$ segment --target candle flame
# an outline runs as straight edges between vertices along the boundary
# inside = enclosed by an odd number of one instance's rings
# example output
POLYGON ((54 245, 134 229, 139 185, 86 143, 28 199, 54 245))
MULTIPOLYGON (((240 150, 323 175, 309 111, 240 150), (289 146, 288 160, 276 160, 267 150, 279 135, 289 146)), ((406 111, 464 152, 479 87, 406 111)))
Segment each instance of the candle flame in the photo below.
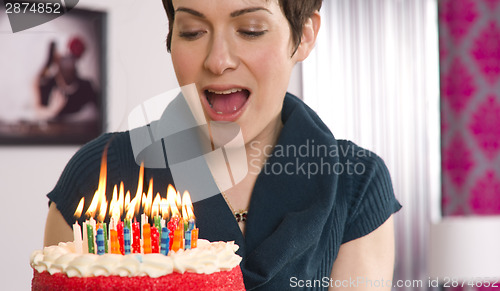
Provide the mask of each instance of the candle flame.
MULTIPOLYGON (((126 219, 131 220, 141 212, 141 205, 144 214, 148 217, 153 218, 160 215, 165 219, 177 216, 187 221, 195 218, 191 199, 188 191, 184 191, 182 199, 180 192, 175 189, 172 185, 168 185, 166 198, 162 198, 160 193, 157 193, 153 200, 153 187, 154 183, 151 177, 146 194, 144 191, 144 163, 141 163, 138 180, 137 190, 134 198, 132 200, 130 191, 125 192, 125 187, 123 181, 113 187, 112 198, 110 204, 106 199, 107 173, 107 146, 103 151, 98 185, 90 204, 85 213, 88 219, 96 218, 99 223, 103 223, 108 213, 110 220, 110 227, 112 228, 115 222, 120 221, 124 215, 126 219)), ((81 216, 83 212, 86 200, 82 197, 73 216, 78 220, 81 216)))
POLYGON ((108 204, 106 200, 103 203, 102 201, 100 208, 98 217, 98 221, 102 223, 104 221, 106 214, 108 204))
POLYGON ((74 214, 74 216, 76 219, 77 221, 80 218, 83 211, 84 203, 84 197, 82 197, 80 201, 74 214))
POLYGON ((144 195, 143 193, 143 206, 144 212, 143 212, 146 216, 151 217, 151 213, 153 200, 153 180, 151 177, 149 184, 147 195, 144 195))
POLYGON ((162 217, 164 220, 168 220, 170 216, 169 211, 169 207, 168 200, 166 198, 162 198, 160 204, 160 209, 162 217))
POLYGON ((121 215, 120 214, 120 210, 118 196, 118 190, 116 184, 113 189, 113 193, 111 203, 110 202, 109 216, 111 217, 115 220, 119 220, 121 215))
POLYGON ((124 207, 126 213, 129 209, 130 205, 130 191, 127 191, 126 196, 125 194, 124 207))
POLYGON ((168 209, 170 210, 171 216, 172 217, 177 215, 178 216, 180 215, 179 211, 176 205, 176 198, 177 192, 173 186, 171 185, 170 184, 167 188, 167 199, 168 209))
POLYGON ((124 203, 124 185, 123 181, 121 181, 119 190, 118 199, 119 216, 121 217, 123 213, 124 203))
POLYGON ((135 206, 137 203, 137 197, 136 197, 130 201, 129 207, 127 208, 126 213, 126 218, 130 220, 132 220, 136 213, 135 212, 135 206))
POLYGON ((144 162, 142 162, 140 168, 138 183, 136 195, 135 195, 134 199, 136 199, 135 208, 135 214, 137 214, 140 212, 141 200, 143 194, 144 176, 144 162))
POLYGON ((190 195, 188 191, 184 191, 182 199, 183 217, 184 220, 195 219, 192 202, 190 195))
POLYGON ((176 193, 175 202, 177 209, 181 209, 182 205, 182 201, 180 191, 177 191, 176 193))
POLYGON ((160 193, 157 193, 157 194, 154 200, 153 201, 152 209, 151 213, 152 217, 154 217, 158 216, 160 212, 160 208, 161 198, 160 193))
POLYGON ((107 170, 107 145, 103 152, 101 160, 101 165, 99 179, 98 187, 96 191, 89 207, 86 212, 87 218, 94 218, 96 214, 97 209, 101 209, 100 205, 106 200, 106 196, 107 170))

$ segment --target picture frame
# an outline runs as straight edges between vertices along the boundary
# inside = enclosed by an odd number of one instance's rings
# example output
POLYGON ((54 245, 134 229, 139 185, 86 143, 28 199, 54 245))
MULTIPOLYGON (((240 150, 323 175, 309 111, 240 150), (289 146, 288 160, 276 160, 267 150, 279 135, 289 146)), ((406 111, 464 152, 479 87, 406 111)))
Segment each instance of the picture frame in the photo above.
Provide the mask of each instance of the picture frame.
MULTIPOLYGON (((0 145, 81 145, 97 137, 104 132, 106 116, 106 22, 107 16, 106 12, 78 8, 74 8, 60 16, 43 24, 15 33, 11 31, 8 17, 0 17, 0 61, 3 65, 0 70, 0 145)), ((0 5, 0 15, 7 15, 4 6, 0 5)))

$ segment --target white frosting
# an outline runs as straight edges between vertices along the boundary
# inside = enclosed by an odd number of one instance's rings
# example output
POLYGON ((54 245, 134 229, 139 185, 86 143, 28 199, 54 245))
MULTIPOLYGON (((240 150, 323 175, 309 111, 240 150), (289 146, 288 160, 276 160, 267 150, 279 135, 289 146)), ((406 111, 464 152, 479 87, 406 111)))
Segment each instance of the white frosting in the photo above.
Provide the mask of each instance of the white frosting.
POLYGON ((191 250, 172 252, 167 256, 160 254, 132 254, 128 255, 110 254, 99 255, 91 254, 76 254, 73 242, 61 243, 57 246, 46 247, 42 250, 37 250, 32 253, 30 259, 32 267, 39 272, 47 271, 51 274, 58 273, 64 273, 71 277, 109 276, 113 275, 124 276, 147 276, 155 278, 175 272, 181 273, 188 272, 203 274, 209 274, 220 271, 231 270, 241 262, 241 257, 235 254, 239 247, 232 242, 211 242, 199 238, 197 248, 191 250))

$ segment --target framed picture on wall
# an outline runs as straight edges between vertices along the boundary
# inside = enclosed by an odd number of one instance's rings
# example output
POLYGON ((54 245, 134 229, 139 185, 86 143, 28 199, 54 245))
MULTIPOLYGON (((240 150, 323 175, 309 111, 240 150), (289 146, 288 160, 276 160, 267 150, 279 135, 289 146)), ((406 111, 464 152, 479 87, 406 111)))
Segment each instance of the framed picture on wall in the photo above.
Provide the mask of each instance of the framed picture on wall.
POLYGON ((0 7, 0 86, 0 145, 77 144, 83 144, 100 135, 104 129, 106 94, 105 83, 105 41, 106 13, 102 12, 75 8, 52 20, 29 29, 13 33, 4 5, 0 7))

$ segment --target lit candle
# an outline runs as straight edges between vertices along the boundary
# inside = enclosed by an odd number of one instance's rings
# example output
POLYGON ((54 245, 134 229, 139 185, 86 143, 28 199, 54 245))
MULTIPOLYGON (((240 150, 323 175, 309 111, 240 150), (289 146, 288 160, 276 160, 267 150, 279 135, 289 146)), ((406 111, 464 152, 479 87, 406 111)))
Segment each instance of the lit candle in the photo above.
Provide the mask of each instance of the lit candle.
POLYGON ((147 223, 143 225, 143 246, 144 254, 147 254, 152 252, 151 247, 151 230, 150 225, 151 224, 147 223))
POLYGON ((156 228, 159 234, 160 237, 161 235, 162 229, 161 225, 161 221, 159 216, 155 216, 154 219, 154 225, 156 228))
POLYGON ((74 245, 76 253, 81 254, 82 252, 82 242, 83 244, 82 238, 82 234, 80 224, 79 226, 78 222, 75 222, 73 225, 74 244, 74 245))
POLYGON ((172 251, 176 252, 183 247, 183 224, 181 221, 178 226, 176 230, 174 232, 172 247, 172 251))
POLYGON ((96 221, 95 219, 91 217, 89 221, 89 222, 92 227, 92 234, 93 242, 94 252, 95 254, 96 238, 96 233, 97 229, 96 225, 96 221))
POLYGON ((196 227, 195 224, 195 220, 192 218, 190 218, 188 222, 188 230, 192 230, 196 227))
POLYGON ((88 247, 88 251, 90 254, 94 254, 95 252, 94 245, 94 241, 93 228, 91 224, 87 224, 87 235, 88 247))
POLYGON ((145 213, 141 214, 141 238, 144 239, 144 226, 147 222, 148 223, 146 215, 144 214, 145 213))
POLYGON ((198 234, 199 230, 198 228, 194 228, 191 232, 191 249, 193 249, 197 247, 198 234))
POLYGON ((124 254, 126 255, 131 253, 131 238, 130 229, 127 225, 124 229, 124 254))
POLYGON ((163 226, 161 237, 161 253, 164 255, 168 255, 169 249, 169 232, 168 228, 164 227, 163 226))
POLYGON ((120 254, 119 245, 118 243, 117 232, 115 229, 111 229, 110 232, 110 239, 111 253, 114 254, 120 254))
POLYGON ((159 233, 156 227, 151 227, 151 249, 152 253, 159 253, 159 233))
POLYGON ((117 225, 117 233, 119 248, 121 254, 123 255, 124 253, 124 225, 122 221, 120 221, 117 225))
POLYGON ((184 235, 185 241, 185 248, 183 249, 187 250, 191 249, 191 230, 187 230, 184 235))
POLYGON ((172 247, 174 239, 174 233, 178 225, 179 219, 179 217, 177 216, 173 216, 167 224, 167 227, 169 231, 169 249, 172 249, 172 247))
POLYGON ((102 224, 103 226, 104 239, 105 245, 105 253, 108 253, 109 252, 108 247, 108 242, 109 244, 108 237, 107 224, 105 223, 102 224))
POLYGON ((140 235, 141 237, 139 222, 134 222, 132 225, 132 234, 133 238, 132 245, 132 249, 133 253, 139 253, 141 252, 140 239, 140 235))
POLYGON ((96 239, 97 245, 97 254, 99 255, 103 255, 105 252, 105 247, 104 232, 102 228, 99 228, 97 231, 96 239))

